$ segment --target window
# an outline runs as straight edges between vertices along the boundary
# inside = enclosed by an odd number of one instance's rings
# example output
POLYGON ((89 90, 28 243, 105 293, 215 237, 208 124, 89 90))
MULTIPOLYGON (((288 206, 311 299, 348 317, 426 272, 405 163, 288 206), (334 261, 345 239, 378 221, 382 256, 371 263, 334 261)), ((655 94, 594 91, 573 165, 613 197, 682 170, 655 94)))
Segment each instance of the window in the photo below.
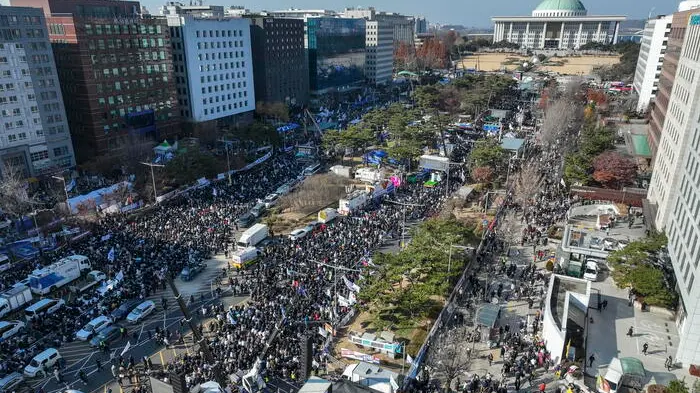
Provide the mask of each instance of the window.
POLYGON ((60 146, 62 147, 54 148, 53 150, 54 156, 57 157, 68 155, 69 151, 67 146, 60 146))
POLYGON ((46 150, 44 151, 43 151, 32 153, 30 154, 30 158, 32 162, 35 162, 41 160, 48 159, 48 151, 46 150))
POLYGON ((8 135, 8 141, 11 142, 16 142, 17 140, 17 138, 15 134, 12 134, 8 135))

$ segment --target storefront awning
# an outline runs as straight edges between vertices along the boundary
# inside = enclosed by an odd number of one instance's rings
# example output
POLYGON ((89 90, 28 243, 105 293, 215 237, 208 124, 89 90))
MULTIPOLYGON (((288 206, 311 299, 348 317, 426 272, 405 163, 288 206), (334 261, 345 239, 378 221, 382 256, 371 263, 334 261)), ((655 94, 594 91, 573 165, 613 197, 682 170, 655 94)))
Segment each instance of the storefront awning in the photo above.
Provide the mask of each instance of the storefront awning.
POLYGON ((499 305, 491 304, 486 304, 480 308, 477 312, 477 325, 485 326, 489 328, 493 328, 500 315, 501 308, 499 305))

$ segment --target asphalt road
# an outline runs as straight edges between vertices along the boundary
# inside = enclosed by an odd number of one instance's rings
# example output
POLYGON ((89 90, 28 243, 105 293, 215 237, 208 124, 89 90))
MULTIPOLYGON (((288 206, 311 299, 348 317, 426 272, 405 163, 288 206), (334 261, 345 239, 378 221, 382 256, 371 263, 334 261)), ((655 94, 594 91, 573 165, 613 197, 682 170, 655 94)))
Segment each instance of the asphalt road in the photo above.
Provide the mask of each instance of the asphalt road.
MULTIPOLYGON (((148 332, 154 333, 156 326, 174 331, 178 329, 182 314, 169 288, 150 296, 145 300, 153 300, 158 308, 142 322, 137 324, 129 324, 125 320, 119 321, 117 325, 126 327, 128 331, 127 337, 110 342, 110 355, 90 346, 89 341, 74 341, 57 348, 65 361, 61 373, 64 383, 59 383, 53 375, 28 380, 28 384, 35 392, 41 388, 45 393, 56 393, 69 388, 87 392, 95 391, 114 380, 110 369, 113 358, 115 362, 129 343, 129 348, 122 356, 127 361, 132 355, 136 363, 140 363, 145 356, 150 358, 154 364, 163 364, 175 356, 177 347, 167 350, 161 345, 156 344, 155 337, 149 339, 148 332), (88 381, 86 385, 78 376, 81 369, 87 375, 88 381), (163 310, 161 300, 164 296, 168 301, 167 310, 163 310), (101 370, 97 369, 97 360, 101 361, 101 370), (136 338, 132 337, 136 332, 136 338)), ((208 268, 186 284, 177 279, 176 284, 185 298, 194 293, 196 301, 189 308, 198 324, 202 319, 200 311, 203 305, 219 304, 223 302, 226 306, 237 304, 247 299, 247 297, 233 296, 223 288, 222 298, 212 298, 210 292, 212 279, 219 275, 222 270, 209 262, 208 268), (199 293, 205 294, 204 302, 200 301, 199 293)), ((191 337, 187 337, 184 344, 178 345, 186 350, 192 345, 191 337)), ((187 328, 185 335, 190 332, 187 328)))

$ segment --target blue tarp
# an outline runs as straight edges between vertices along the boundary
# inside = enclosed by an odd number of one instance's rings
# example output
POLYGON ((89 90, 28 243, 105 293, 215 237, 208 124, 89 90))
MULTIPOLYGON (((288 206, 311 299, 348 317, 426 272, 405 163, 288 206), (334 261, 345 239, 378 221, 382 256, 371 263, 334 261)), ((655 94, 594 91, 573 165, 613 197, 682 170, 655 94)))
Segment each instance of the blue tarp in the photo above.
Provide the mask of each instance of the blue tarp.
POLYGON ((277 128, 277 131, 280 132, 288 132, 296 129, 300 127, 300 125, 295 123, 289 123, 277 128))

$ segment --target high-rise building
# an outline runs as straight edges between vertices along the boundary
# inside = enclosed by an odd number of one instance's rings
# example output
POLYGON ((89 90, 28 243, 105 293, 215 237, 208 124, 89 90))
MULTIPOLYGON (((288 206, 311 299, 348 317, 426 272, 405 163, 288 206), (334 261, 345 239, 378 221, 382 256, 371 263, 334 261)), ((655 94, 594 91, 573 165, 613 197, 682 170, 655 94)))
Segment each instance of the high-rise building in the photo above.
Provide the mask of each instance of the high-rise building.
POLYGON ((206 125, 194 125, 194 123, 206 123, 210 126, 232 124, 249 121, 255 108, 255 101, 250 32, 250 21, 244 18, 232 17, 209 17, 183 13, 179 15, 168 15, 167 20, 174 46, 173 59, 181 116, 195 130, 206 125))
POLYGON ((679 191, 671 187, 678 173, 676 169, 683 144, 679 135, 692 119, 684 119, 676 107, 671 105, 671 99, 677 85, 676 80, 679 76, 679 62, 689 20, 693 13, 692 9, 680 12, 674 13, 666 52, 659 81, 659 88, 651 113, 648 137, 653 157, 653 174, 649 185, 648 200, 652 209, 655 213, 653 220, 655 227, 659 230, 663 230, 666 226, 670 211, 673 207, 672 202, 679 191))
POLYGON ((609 15, 595 16, 590 16, 580 0, 542 0, 538 6, 533 10, 531 16, 501 16, 491 17, 494 24, 494 43, 505 41, 519 45, 522 49, 572 49, 577 50, 588 43, 617 43, 620 23, 626 19, 624 16, 609 15))
POLYGON ((688 19, 687 29, 677 65, 677 70, 668 104, 670 109, 666 114, 657 161, 652 180, 655 187, 664 186, 668 194, 663 197, 669 201, 666 213, 660 226, 667 229, 669 255, 676 279, 676 289, 680 295, 680 302, 676 318, 680 339, 674 360, 684 365, 700 364, 700 285, 695 285, 696 274, 700 278, 700 204, 700 50, 700 10, 696 10, 688 19), (661 177, 668 178, 668 182, 659 183, 661 177))
POLYGON ((659 79, 671 29, 672 15, 667 15, 648 20, 645 25, 642 38, 634 80, 633 87, 638 96, 637 111, 645 111, 652 100, 656 95, 658 88, 659 79))
POLYGON ((94 0, 12 0, 12 5, 40 7, 45 13, 57 66, 69 123, 78 161, 83 162, 99 155, 124 155, 136 143, 148 142, 175 137, 180 134, 180 121, 173 73, 170 34, 165 20, 140 15, 140 4, 134 1, 94 0))
POLYGON ((366 22, 366 50, 365 73, 366 78, 369 84, 376 85, 384 85, 390 83, 392 79, 394 46, 393 43, 393 23, 382 20, 371 20, 366 22))
POLYGON ((269 103, 280 102, 296 105, 304 105, 308 102, 309 94, 309 77, 308 62, 304 42, 304 34, 305 22, 300 19, 264 17, 256 16, 251 18, 251 31, 255 93, 256 100, 269 103))
POLYGON ((64 170, 75 165, 75 159, 61 91, 44 15, 40 9, 23 7, 8 7, 0 6, 0 165, 0 178, 3 171, 11 167, 27 176, 39 176, 64 170))
POLYGON ((306 47, 308 51, 309 67, 309 77, 311 90, 318 93, 334 90, 341 90, 365 82, 365 55, 366 23, 365 19, 317 17, 311 17, 306 19, 306 47))
POLYGON ((416 34, 427 33, 428 31, 428 23, 426 18, 424 17, 416 17, 415 20, 415 30, 416 34))
MULTIPOLYGON (((663 128, 669 100, 676 73, 677 65, 687 26, 690 15, 695 11, 692 10, 700 5, 700 1, 696 0, 682 1, 679 6, 679 11, 673 14, 671 23, 671 27, 668 38, 666 51, 663 62, 658 85, 658 90, 650 112, 650 121, 649 125, 648 140, 652 153, 652 165, 656 166, 656 158, 661 139, 661 133, 663 128)), ((654 200, 659 199, 659 196, 655 196, 656 191, 650 188, 649 200, 655 203, 654 200)))
POLYGON ((414 17, 402 15, 396 13, 378 12, 372 7, 367 8, 346 8, 341 15, 346 18, 362 18, 366 20, 373 20, 387 22, 391 23, 393 27, 393 38, 395 47, 402 43, 413 46, 414 42, 414 37, 416 33, 416 21, 414 17))

